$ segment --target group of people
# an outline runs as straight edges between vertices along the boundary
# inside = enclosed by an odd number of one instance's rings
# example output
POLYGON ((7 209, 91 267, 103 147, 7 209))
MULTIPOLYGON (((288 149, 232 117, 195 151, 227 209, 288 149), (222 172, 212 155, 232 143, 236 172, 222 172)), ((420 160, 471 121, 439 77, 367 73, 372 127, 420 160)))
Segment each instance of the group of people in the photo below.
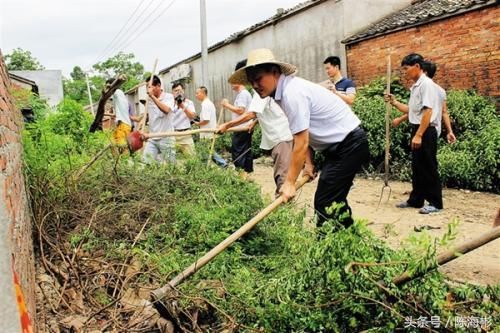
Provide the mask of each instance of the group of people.
MULTIPOLYGON (((150 133, 189 130, 192 123, 202 128, 216 129, 216 133, 225 133, 229 128, 240 127, 246 129, 232 134, 232 158, 236 167, 247 173, 254 171, 251 151, 252 130, 257 123, 261 126, 262 136, 260 147, 271 152, 274 164, 274 179, 276 186, 276 195, 280 195, 287 201, 296 195, 295 183, 300 174, 314 180, 317 174, 313 159, 313 151, 319 151, 325 156, 314 200, 317 226, 330 219, 338 219, 346 228, 353 223, 352 214, 347 198, 356 174, 369 159, 368 140, 359 120, 350 107, 355 100, 356 90, 354 83, 340 74, 340 58, 332 56, 325 59, 324 66, 329 79, 318 84, 298 77, 296 66, 277 60, 270 49, 255 49, 248 54, 248 58, 238 63, 228 81, 236 95, 233 104, 226 99, 222 99, 221 106, 232 113, 231 121, 218 125, 215 105, 208 97, 207 87, 201 86, 196 89, 196 99, 202 103, 198 119, 193 102, 185 97, 183 83, 173 83, 171 94, 163 91, 160 79, 154 75, 147 89, 150 100, 147 111, 150 133), (329 208, 337 202, 335 209, 329 208)), ((442 209, 441 185, 437 171, 436 146, 443 118, 450 143, 455 141, 446 107, 444 90, 432 81, 436 68, 435 64, 425 61, 419 54, 411 54, 404 58, 401 64, 406 77, 415 82, 411 89, 409 105, 400 104, 391 94, 385 96, 386 100, 405 114, 393 121, 394 126, 408 119, 412 128, 412 191, 409 199, 397 206, 401 208, 411 207, 420 208, 420 213, 433 213, 442 209)), ((146 133, 147 142, 144 151, 144 159, 175 161, 175 144, 184 154, 191 155, 194 151, 194 143, 191 135, 177 137, 149 138, 146 133)), ((200 140, 213 139, 213 133, 201 133, 200 140)), ((213 158, 220 165, 226 165, 225 161, 215 153, 213 158)), ((117 98, 113 101, 116 108, 120 109, 117 98)), ((117 131, 122 127, 118 122, 117 131)))

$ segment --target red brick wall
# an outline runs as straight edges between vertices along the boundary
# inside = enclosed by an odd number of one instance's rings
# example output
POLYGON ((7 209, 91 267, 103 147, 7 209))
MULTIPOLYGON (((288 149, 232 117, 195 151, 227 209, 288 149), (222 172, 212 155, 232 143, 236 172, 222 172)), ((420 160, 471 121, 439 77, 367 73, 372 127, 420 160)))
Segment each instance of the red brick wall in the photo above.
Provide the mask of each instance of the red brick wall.
POLYGON ((500 7, 489 7, 424 25, 388 34, 347 46, 347 62, 348 76, 355 81, 359 87, 378 77, 386 75, 386 58, 388 47, 392 52, 391 60, 395 74, 399 75, 399 68, 403 57, 409 53, 416 52, 437 63, 438 69, 434 79, 446 89, 473 89, 484 95, 500 98, 499 83, 500 51, 500 7))
MULTIPOLYGON (((3 257, 14 255, 14 268, 18 275, 30 316, 33 320, 35 316, 35 281, 34 260, 32 236, 32 230, 23 175, 23 168, 21 134, 23 126, 23 120, 20 112, 14 106, 10 90, 11 83, 7 73, 1 52, 0 53, 0 187, 0 202, 0 215, 7 218, 9 225, 1 225, 0 228, 7 228, 7 234, 11 236, 7 241, 12 253, 0 253, 3 257)), ((0 279, 12 280, 12 276, 0 276, 0 279)))

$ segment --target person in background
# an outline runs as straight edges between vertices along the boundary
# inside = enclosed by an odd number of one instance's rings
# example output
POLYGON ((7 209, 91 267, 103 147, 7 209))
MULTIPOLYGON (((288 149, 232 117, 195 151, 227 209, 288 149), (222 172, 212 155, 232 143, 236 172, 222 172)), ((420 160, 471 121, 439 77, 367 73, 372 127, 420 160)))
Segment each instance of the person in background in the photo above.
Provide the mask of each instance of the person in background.
MULTIPOLYGON (((147 116, 149 120, 149 133, 165 132, 174 132, 173 117, 174 99, 173 95, 163 91, 161 81, 159 77, 154 74, 151 84, 147 87, 147 91, 150 101, 147 105, 147 116)), ((155 138, 150 138, 148 133, 143 133, 144 139, 147 139, 143 155, 143 161, 149 163, 152 161, 163 162, 167 162, 175 163, 175 140, 173 137, 155 138)), ((148 77, 145 82, 150 82, 148 77)))
MULTIPOLYGON (((442 122, 444 122, 446 128, 447 134, 447 139, 448 143, 452 144, 456 142, 456 138, 453 131, 451 124, 451 120, 449 114, 447 110, 446 97, 446 93, 444 89, 440 86, 436 84, 436 88, 438 91, 439 96, 438 105, 436 106, 437 110, 441 110, 441 116, 438 115, 435 125, 437 129, 437 133, 438 137, 440 136, 442 127, 442 122)), ((424 61, 423 66, 423 71, 429 78, 433 79, 436 72, 437 66, 433 62, 429 61, 424 61)), ((393 120, 393 127, 397 127, 401 122, 408 120, 408 114, 405 114, 393 120)), ((397 102, 392 95, 393 103, 397 102)))
MULTIPOLYGON (((187 131, 191 129, 191 122, 196 116, 195 107, 193 102, 185 97, 183 84, 179 82, 172 83, 172 92, 175 102, 173 110, 174 118, 174 130, 177 132, 187 131)), ((176 137, 176 145, 179 147, 182 154, 187 157, 194 155, 194 142, 191 134, 190 135, 176 137)))
MULTIPOLYGON (((217 120, 216 109, 214 104, 208 97, 208 91, 205 86, 201 86, 196 89, 195 97, 201 104, 201 110, 199 118, 199 121, 194 120, 194 124, 198 126, 202 129, 215 129, 217 126, 217 120)), ((212 157, 213 161, 218 165, 222 167, 227 167, 227 162, 223 158, 214 151, 212 157)), ((206 142, 208 147, 208 142, 213 139, 214 135, 213 133, 200 133, 200 139, 202 142, 206 142)))
MULTIPOLYGON (((233 134, 232 141, 232 160, 234 161, 235 167, 243 170, 244 172, 243 177, 245 178, 247 174, 253 172, 253 158, 251 150, 252 138, 252 132, 237 132, 233 134)), ((227 99, 223 99, 221 103, 222 107, 230 111, 232 115, 232 121, 247 111, 253 98, 243 84, 231 84, 232 90, 236 92, 234 104, 230 104, 227 99)), ((241 61, 237 63, 235 70, 237 70, 245 65, 245 61, 241 61)), ((241 125, 246 127, 250 124, 248 123, 241 125)))
MULTIPOLYGON (((137 118, 130 115, 130 106, 127 98, 122 90, 118 88, 113 94, 111 98, 113 106, 115 121, 116 126, 113 132, 112 137, 113 148, 112 151, 114 155, 122 154, 126 152, 127 144, 127 136, 131 133, 132 129, 132 120, 137 120, 137 118)), ((106 81, 106 86, 107 88, 114 82, 115 78, 111 78, 106 81)))
POLYGON ((410 98, 408 106, 395 100, 393 95, 385 95, 385 99, 403 113, 407 113, 411 128, 412 170, 412 190, 408 200, 395 206, 399 208, 420 208, 418 213, 425 214, 436 213, 443 209, 442 192, 441 183, 438 171, 437 152, 437 140, 438 136, 437 125, 441 118, 442 102, 442 97, 434 82, 424 74, 424 59, 420 54, 412 53, 402 59, 401 66, 406 79, 415 82, 410 90, 410 98), (424 206, 426 199, 429 204, 424 206))
MULTIPOLYGON (((252 100, 247 112, 232 120, 223 124, 218 127, 218 132, 223 133, 230 128, 246 123, 250 120, 257 119, 262 131, 262 136, 260 146, 262 150, 271 150, 271 155, 273 159, 274 169, 273 177, 276 185, 276 195, 278 195, 281 187, 285 181, 291 156, 293 143, 293 137, 290 131, 287 117, 277 103, 269 97, 261 98, 255 91, 252 100)), ((256 123, 254 120, 252 128, 256 123)))
POLYGON ((355 99, 356 93, 356 88, 354 82, 347 78, 342 77, 341 70, 341 61, 339 57, 335 56, 330 56, 323 61, 326 74, 328 75, 329 79, 320 83, 322 85, 331 91, 338 96, 345 102, 349 105, 352 105, 355 99))

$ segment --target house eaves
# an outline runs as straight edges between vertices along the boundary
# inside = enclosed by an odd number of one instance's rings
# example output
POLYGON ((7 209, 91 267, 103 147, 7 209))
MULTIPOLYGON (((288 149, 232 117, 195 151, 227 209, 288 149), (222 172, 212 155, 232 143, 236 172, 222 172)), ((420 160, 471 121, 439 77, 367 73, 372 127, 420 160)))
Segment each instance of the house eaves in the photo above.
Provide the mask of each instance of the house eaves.
POLYGON ((422 0, 415 1, 410 5, 402 10, 389 15, 359 32, 341 41, 344 44, 349 45, 395 32, 441 20, 494 5, 497 3, 497 0, 422 0))

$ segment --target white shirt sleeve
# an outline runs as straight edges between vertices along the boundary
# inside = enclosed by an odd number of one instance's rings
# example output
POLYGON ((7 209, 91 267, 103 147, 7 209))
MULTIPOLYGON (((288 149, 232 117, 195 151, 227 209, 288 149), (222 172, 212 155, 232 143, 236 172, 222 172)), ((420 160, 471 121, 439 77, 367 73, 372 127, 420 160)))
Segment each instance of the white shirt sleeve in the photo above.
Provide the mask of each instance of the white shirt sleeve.
POLYGON ((288 118, 291 133, 294 135, 303 131, 310 127, 310 104, 308 98, 300 92, 284 96, 283 103, 283 108, 288 118))
POLYGON ((200 119, 201 121, 210 120, 210 110, 207 104, 203 103, 202 103, 200 115, 200 119))
POLYGON ((263 98, 262 98, 256 93, 255 93, 252 99, 247 111, 258 113, 262 113, 269 102, 269 97, 263 98))
POLYGON ((422 108, 426 107, 432 109, 435 104, 436 100, 436 93, 435 95, 436 90, 434 88, 430 83, 432 83, 432 81, 428 80, 421 85, 421 88, 422 108))

